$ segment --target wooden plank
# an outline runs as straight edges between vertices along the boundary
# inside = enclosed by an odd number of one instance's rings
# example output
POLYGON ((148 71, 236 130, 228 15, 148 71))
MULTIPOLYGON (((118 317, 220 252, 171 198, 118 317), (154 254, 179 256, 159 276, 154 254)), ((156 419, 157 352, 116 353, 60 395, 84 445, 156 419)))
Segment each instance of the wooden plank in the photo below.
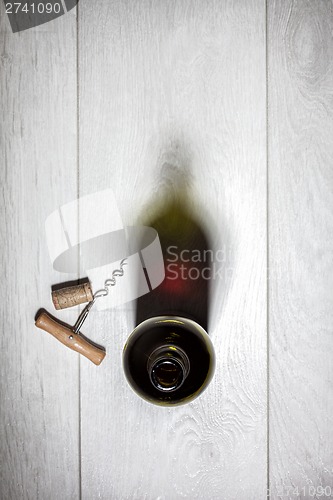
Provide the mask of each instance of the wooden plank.
POLYGON ((121 365, 122 348, 133 326, 133 306, 124 306, 112 311, 92 312, 86 328, 96 341, 106 346, 109 355, 98 369, 85 360, 81 360, 82 414, 82 498, 127 499, 257 499, 266 496, 266 215, 265 6, 264 2, 178 1, 137 2, 118 0, 100 2, 98 7, 82 0, 79 7, 80 82, 80 194, 113 187, 125 224, 133 224, 161 186, 173 183, 172 169, 163 169, 164 163, 191 170, 193 187, 203 207, 204 220, 210 221, 217 247, 226 252, 222 279, 215 282, 214 309, 210 331, 217 353, 217 368, 213 382, 204 394, 190 405, 169 409, 152 406, 137 397, 126 384, 121 365))
POLYGON ((332 329, 333 325, 332 291, 333 287, 333 200, 332 196, 333 124, 332 94, 333 84, 333 3, 329 1, 310 2, 301 0, 297 1, 269 1, 268 18, 269 107, 269 209, 270 273, 269 309, 270 319, 270 411, 269 416, 270 438, 270 480, 272 497, 291 498, 333 498, 333 399, 332 395, 333 359, 332 329))
MULTIPOLYGON (((38 309, 43 306, 51 311, 50 284, 66 280, 66 276, 53 272, 46 245, 44 223, 48 214, 61 204, 76 197, 77 188, 76 133, 76 16, 69 14, 51 23, 20 33, 12 33, 1 1, 0 50, 0 94, 2 115, 1 148, 1 337, 0 387, 1 395, 0 444, 1 464, 0 497, 8 499, 77 498, 79 494, 79 397, 78 355, 66 349, 47 334, 34 327, 34 317, 38 309)), ((72 313, 62 315, 63 319, 73 320, 72 313)))

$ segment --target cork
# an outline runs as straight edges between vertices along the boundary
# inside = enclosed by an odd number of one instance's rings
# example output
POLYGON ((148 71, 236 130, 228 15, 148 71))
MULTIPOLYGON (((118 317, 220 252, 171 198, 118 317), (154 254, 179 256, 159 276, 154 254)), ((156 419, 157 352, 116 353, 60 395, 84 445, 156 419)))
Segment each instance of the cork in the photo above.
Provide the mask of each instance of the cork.
POLYGON ((84 282, 86 283, 73 286, 67 287, 52 291, 52 298, 54 306, 56 310, 64 309, 78 305, 84 303, 93 301, 93 295, 90 282, 84 282))

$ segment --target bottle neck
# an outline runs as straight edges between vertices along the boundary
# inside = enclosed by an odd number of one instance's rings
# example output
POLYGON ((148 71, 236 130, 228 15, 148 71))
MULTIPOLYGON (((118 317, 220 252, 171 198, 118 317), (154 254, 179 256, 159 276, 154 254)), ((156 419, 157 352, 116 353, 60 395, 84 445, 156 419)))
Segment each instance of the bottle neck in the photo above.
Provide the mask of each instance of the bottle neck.
POLYGON ((190 367, 190 363, 185 351, 174 345, 163 345, 154 350, 149 357, 147 363, 147 369, 151 382, 155 388, 162 392, 171 392, 181 387, 189 373, 190 367))

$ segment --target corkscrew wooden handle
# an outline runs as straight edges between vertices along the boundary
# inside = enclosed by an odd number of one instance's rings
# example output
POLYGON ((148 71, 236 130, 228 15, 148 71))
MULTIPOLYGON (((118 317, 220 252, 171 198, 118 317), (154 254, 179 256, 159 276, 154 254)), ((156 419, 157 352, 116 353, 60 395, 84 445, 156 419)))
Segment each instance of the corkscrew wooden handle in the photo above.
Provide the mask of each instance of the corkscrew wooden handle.
POLYGON ((38 315, 35 323, 37 327, 49 333, 66 346, 86 357, 96 365, 99 365, 103 360, 106 354, 104 350, 85 339, 82 335, 73 332, 73 331, 70 327, 66 326, 52 318, 52 317, 44 311, 38 315))

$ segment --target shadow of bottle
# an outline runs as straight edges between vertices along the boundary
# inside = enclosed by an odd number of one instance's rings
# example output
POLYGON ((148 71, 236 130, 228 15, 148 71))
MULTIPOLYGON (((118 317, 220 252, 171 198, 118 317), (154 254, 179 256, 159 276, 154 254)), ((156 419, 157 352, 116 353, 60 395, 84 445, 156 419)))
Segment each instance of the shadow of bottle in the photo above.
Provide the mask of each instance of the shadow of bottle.
POLYGON ((177 188, 175 181, 169 190, 164 189, 157 206, 148 207, 147 211, 151 213, 151 217, 145 220, 145 224, 155 229, 159 235, 164 261, 165 277, 162 283, 155 289, 137 299, 136 306, 136 325, 149 318, 159 316, 181 316, 195 321, 207 332, 209 315, 209 304, 211 269, 213 260, 213 252, 209 243, 208 232, 196 218, 191 207, 198 201, 192 199, 188 193, 183 181, 177 188))

